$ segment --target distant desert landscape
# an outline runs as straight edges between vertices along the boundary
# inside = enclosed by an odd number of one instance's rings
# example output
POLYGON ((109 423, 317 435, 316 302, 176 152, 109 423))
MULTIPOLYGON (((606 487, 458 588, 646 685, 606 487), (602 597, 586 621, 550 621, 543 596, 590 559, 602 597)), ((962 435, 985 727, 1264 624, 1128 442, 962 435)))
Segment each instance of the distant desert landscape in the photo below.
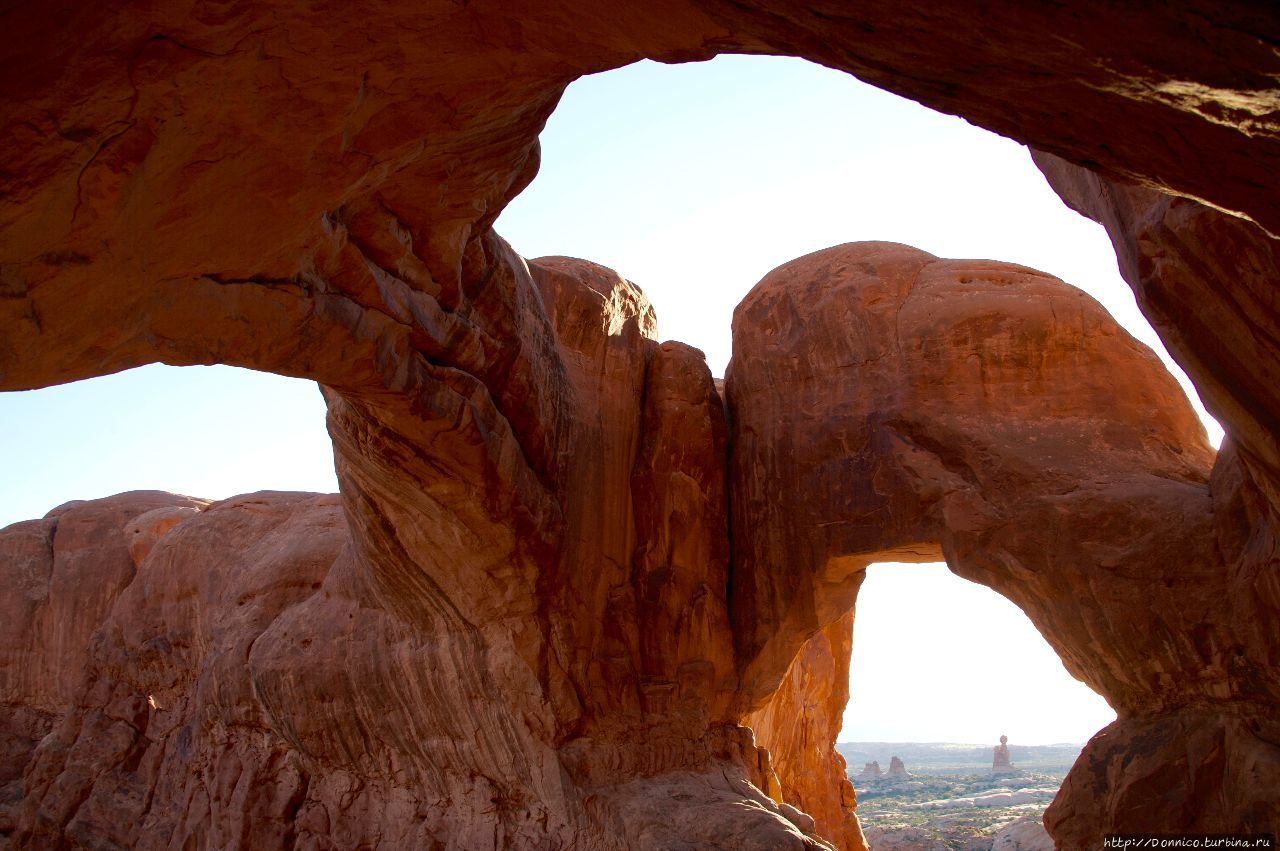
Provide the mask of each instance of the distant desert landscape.
POLYGON ((977 745, 900 743, 839 743, 836 747, 850 767, 850 778, 857 792, 859 817, 871 848, 889 851, 1050 851, 1055 846, 1042 824, 1043 814, 1083 747, 1079 745, 1009 746, 1015 771, 997 775, 992 772, 992 748, 977 745), (858 767, 873 763, 888 765, 895 756, 902 761, 905 775, 859 778, 858 767))

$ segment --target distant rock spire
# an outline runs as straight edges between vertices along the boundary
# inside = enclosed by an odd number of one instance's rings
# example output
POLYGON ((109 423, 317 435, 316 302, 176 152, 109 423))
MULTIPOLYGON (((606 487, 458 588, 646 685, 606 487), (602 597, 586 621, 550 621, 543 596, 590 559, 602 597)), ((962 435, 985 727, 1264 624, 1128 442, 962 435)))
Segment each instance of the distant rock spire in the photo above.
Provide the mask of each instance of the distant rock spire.
POLYGON ((1007 735, 1000 735, 1000 744, 994 748, 992 770, 992 775, 1016 773, 1016 769, 1010 761, 1009 750, 1007 743, 1008 739, 1007 735))

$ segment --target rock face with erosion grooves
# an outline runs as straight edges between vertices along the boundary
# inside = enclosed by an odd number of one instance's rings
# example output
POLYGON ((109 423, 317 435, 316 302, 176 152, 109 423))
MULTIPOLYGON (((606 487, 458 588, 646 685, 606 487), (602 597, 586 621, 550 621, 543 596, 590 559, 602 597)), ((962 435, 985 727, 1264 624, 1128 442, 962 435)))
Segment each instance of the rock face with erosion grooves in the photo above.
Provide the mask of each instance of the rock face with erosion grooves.
MULTIPOLYGON (((177 497, 133 494, 73 507, 68 515, 10 527, 0 537, 7 568, 38 578, 63 562, 120 574, 108 600, 76 623, 76 652, 63 658, 37 647, 73 677, 53 696, 15 684, 6 746, 27 769, 5 808, 6 833, 19 848, 117 846, 275 847, 334 843, 379 847, 532 848, 578 844, 601 848, 821 848, 812 817, 766 794, 773 771, 739 720, 727 587, 726 427, 723 404, 699 351, 653 341, 654 314, 640 291, 610 271, 583 261, 549 258, 515 266, 513 322, 535 328, 508 371, 529 370, 525 400, 549 399, 549 409, 516 439, 508 423, 461 374, 419 363, 419 391, 387 402, 329 392, 330 422, 344 497, 260 493, 207 506, 177 497), (85 537, 68 518, 93 517, 102 552, 84 554, 85 537), (551 459, 551 467, 535 472, 530 457, 551 459), (413 415, 415 404, 450 420, 413 415)), ((21 678, 33 670, 22 616, 7 620, 6 677, 21 678)), ((54 608, 80 605, 75 587, 41 591, 31 580, 16 607, 43 594, 54 608)))
POLYGON ((108 499, 69 503, 50 512, 44 519, 15 524, 0 532, 0 652, 0 800, 0 842, 14 829, 14 803, 22 798, 22 776, 35 748, 79 696, 91 642, 117 600, 134 581, 139 554, 157 526, 167 523, 154 518, 197 512, 205 503, 165 493, 141 492, 108 499))
POLYGON ((735 354, 726 383, 735 439, 731 462, 734 523, 734 624, 747 696, 772 694, 805 637, 851 606, 867 563, 945 557, 952 571, 1000 591, 1024 610, 1074 674, 1110 700, 1120 719, 1091 742, 1068 781, 1048 817, 1056 839, 1068 847, 1093 847, 1112 824, 1154 832, 1173 821, 1212 831, 1244 826, 1269 831, 1280 816, 1274 793, 1280 770, 1274 715, 1277 669, 1270 663, 1276 643, 1267 595, 1240 589, 1239 576, 1260 576, 1249 563, 1229 560, 1250 511, 1233 452, 1215 459, 1185 398, 1151 352, 1131 338, 1088 296, 1034 270, 987 261, 947 261, 897 244, 865 243, 829 249, 785 265, 765 278, 735 312, 735 354), (1194 777, 1215 776, 1212 794, 1178 774, 1154 770, 1160 764, 1181 766, 1194 777))
MULTIPOLYGON (((819 834, 847 849, 866 845, 854 812, 856 805, 854 788, 849 779, 844 758, 832 747, 839 734, 849 696, 849 672, 854 612, 849 611, 809 639, 796 655, 782 683, 765 707, 747 716, 743 723, 754 730, 757 743, 773 755, 772 763, 779 781, 778 797, 814 816, 819 834)), ((878 762, 865 765, 859 779, 882 776, 878 762)))
POLYGON ((756 740, 771 741, 778 772, 741 722, 785 700, 831 713, 838 690, 805 673, 843 664, 804 647, 849 611, 867 557, 947 558, 954 571, 994 586, 1027 610, 1073 671, 1112 699, 1121 720, 1093 742, 1048 819, 1061 844, 1085 848, 1105 830, 1276 828, 1275 709, 1280 666, 1275 383, 1278 329, 1270 235, 1280 233, 1280 17, 1255 3, 1039 4, 975 10, 966 2, 711 2, 490 4, 366 2, 282 10, 264 5, 126 3, 15 6, 3 13, 0 59, 0 390, 45 386, 149 363, 232 364, 317 380, 325 386, 342 498, 262 494, 218 504, 136 495, 83 508, 99 520, 22 523, 5 531, 6 587, 2 836, 19 847, 366 845, 484 847, 815 847, 847 802, 808 800, 836 763, 820 746, 790 754, 797 730, 756 720, 756 740), (1214 464, 1169 378, 1089 303, 1046 277, 996 264, 950 264, 901 248, 850 249, 779 272, 742 308, 729 419, 696 351, 656 341, 644 297, 606 269, 567 259, 528 264, 491 231, 493 219, 537 171, 537 133, 570 80, 647 57, 680 62, 732 51, 805 56, 999 131, 1101 174, 1098 183, 1053 181, 1069 202, 1108 225, 1140 299, 1234 437, 1214 464), (793 490, 804 464, 828 489, 814 502, 793 490), (760 502, 762 476, 785 483, 781 504, 760 502), (827 814, 818 825, 787 801, 827 814), (790 461, 769 435, 795 442, 790 461))
MULTIPOLYGON (((853 603, 867 562, 944 554, 954 569, 999 589, 1026 610, 1074 671, 1112 699, 1122 718, 1089 746, 1087 764, 1128 766, 1116 749, 1147 753, 1144 767, 1074 773, 1055 807, 1054 832, 1089 845, 1097 832, 1145 822, 1113 801, 1176 801, 1156 819, 1188 818, 1176 784, 1145 766, 1185 761, 1185 741, 1222 734, 1252 773, 1229 783, 1230 804, 1197 799, 1196 824, 1266 826, 1275 820, 1267 716, 1250 716, 1253 681, 1231 668, 1206 666, 1196 644, 1153 646, 1148 637, 1201 631, 1208 642, 1245 640, 1217 597, 1188 594, 1219 579, 1212 529, 1238 505, 1214 509, 1203 434, 1169 375, 1087 296, 1037 271, 988 261, 944 261, 905 246, 867 242, 818 252, 772 272, 739 307, 728 390, 733 423, 698 351, 654 341, 653 311, 638 289, 602 266, 558 257, 513 266, 506 310, 514 327, 531 329, 509 369, 527 374, 526 405, 546 398, 552 412, 519 434, 473 399, 448 422, 421 418, 397 406, 406 397, 446 412, 466 381, 422 363, 414 396, 373 399, 327 391, 343 497, 262 493, 214 504, 141 493, 74 506, 0 534, 11 571, 38 578, 69 558, 71 518, 95 518, 80 565, 120 565, 112 596, 78 621, 75 655, 51 659, 70 673, 57 695, 15 687, 5 745, 27 768, 10 779, 3 824, 16 847, 198 845, 359 842, 472 848, 587 843, 593 847, 864 848, 842 759, 832 749, 845 702, 853 603), (1156 585, 1169 601, 1135 624, 1136 597, 1156 585), (539 474, 531 457, 555 462, 539 474)), ((14 617, 5 681, 20 682, 38 649, 21 643, 33 614, 14 617)), ((77 591, 21 580, 41 607, 76 605, 77 591)))
MULTIPOLYGON (((1215 538, 1222 562, 1226 602, 1243 619, 1237 622, 1238 637, 1228 645, 1206 644, 1200 651, 1206 666, 1224 665, 1252 684, 1242 695, 1255 708, 1240 721, 1212 720, 1214 704, 1200 713, 1130 725, 1131 737, 1100 737, 1083 756, 1095 771, 1115 771, 1107 766, 1122 753, 1133 762, 1125 774, 1156 770, 1162 759, 1130 755, 1132 744, 1158 742, 1170 752, 1183 747, 1188 754, 1174 763, 1190 779, 1176 801, 1189 822, 1211 826, 1225 823, 1204 813, 1214 811, 1211 789, 1218 774, 1271 791, 1280 773, 1254 754, 1277 738, 1249 715, 1274 716, 1280 649, 1275 628, 1280 611, 1280 546, 1275 531, 1280 520, 1280 394, 1280 303, 1275 282, 1280 279, 1280 243, 1259 226, 1185 198, 1175 198, 1095 175, 1058 158, 1037 152, 1035 160, 1066 204, 1104 225, 1116 248, 1120 269, 1162 339, 1195 382, 1206 405, 1228 431, 1210 481, 1215 505, 1215 538)), ((1076 814, 1069 802, 1079 799, 1079 812, 1091 807, 1116 811, 1145 805, 1140 795, 1101 790, 1081 770, 1070 777, 1074 794, 1065 797, 1045 815, 1050 827, 1076 814)), ((1261 824, 1272 807, 1252 802, 1239 808, 1261 824)))

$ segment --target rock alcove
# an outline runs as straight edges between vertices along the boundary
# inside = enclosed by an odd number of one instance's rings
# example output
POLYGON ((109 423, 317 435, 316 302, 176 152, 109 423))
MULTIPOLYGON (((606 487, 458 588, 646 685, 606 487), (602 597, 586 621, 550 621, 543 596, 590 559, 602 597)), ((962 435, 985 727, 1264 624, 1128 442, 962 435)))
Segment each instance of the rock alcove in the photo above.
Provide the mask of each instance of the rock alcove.
POLYGON ((26 766, 1 827, 14 846, 254 847, 822 847, 808 816, 769 797, 771 765, 738 720, 772 701, 800 646, 850 607, 859 569, 871 560, 928 552, 1020 603, 1074 671, 1112 699, 1121 719, 1093 742, 1046 819, 1061 847, 1094 847, 1112 830, 1274 830, 1277 820, 1277 503, 1275 305, 1277 19, 1246 5, 973 9, 965 5, 711 4, 610 8, 560 3, 517 15, 504 6, 353 4, 296 11, 207 3, 171 8, 96 5, 55 21, 38 5, 8 12, 3 63, 5 122, 0 387, 38 387, 148 363, 226 363, 317 380, 325 386, 342 499, 264 494, 206 506, 155 494, 89 503, 6 532, 7 623, 25 637, 69 605, 99 627, 81 644, 44 641, 5 665, 6 766, 26 766), (1168 376, 1086 299, 1030 269, 942 260, 890 243, 843 246, 779 268, 738 309, 740 348, 722 398, 696 352, 654 341, 644 297, 606 269, 576 260, 522 261, 488 226, 536 170, 536 131, 571 78, 645 57, 681 62, 731 50, 807 56, 1030 143, 1065 201, 1106 225, 1139 301, 1231 435, 1215 459, 1168 376), (865 385, 826 380, 844 362, 865 364, 865 385), (977 392, 992 382, 1022 385, 1021 402, 977 392), (42 665, 86 675, 77 684, 34 676, 42 665), (1047 376, 1081 382, 1069 406, 1047 376), (108 576, 130 578, 107 612, 108 576))

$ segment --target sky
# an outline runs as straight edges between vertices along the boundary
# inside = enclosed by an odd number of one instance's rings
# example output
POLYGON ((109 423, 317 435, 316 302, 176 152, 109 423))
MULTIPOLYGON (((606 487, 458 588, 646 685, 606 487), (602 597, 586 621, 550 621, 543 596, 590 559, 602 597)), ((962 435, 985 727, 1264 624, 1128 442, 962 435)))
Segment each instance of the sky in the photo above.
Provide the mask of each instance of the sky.
POLYGON ((1003 733, 1015 744, 1082 743, 1116 717, 1103 698, 1070 677, 1052 649, 1018 607, 989 588, 952 574, 943 564, 893 564, 872 565, 859 594, 855 620, 849 702, 840 741, 947 742, 994 745, 1003 733))
MULTIPOLYGON (((661 337, 697 345, 720 376, 729 357, 732 309, 767 271, 797 256, 844 242, 873 239, 903 242, 944 257, 1009 260, 1050 272, 1088 291, 1137 337, 1155 348, 1187 388, 1118 275, 1114 254, 1101 227, 1069 211, 1049 188, 1022 146, 819 66, 777 57, 724 57, 680 67, 644 62, 572 84, 543 134, 541 174, 498 220, 495 228, 528 258, 561 253, 609 265, 642 287, 656 307, 661 337)), ((61 387, 0 395, 0 433, 4 475, 0 482, 0 526, 41 515, 66 501, 149 487, 215 499, 261 489, 333 491, 337 488, 320 395, 314 384, 226 367, 149 367, 61 387)), ((860 598, 855 636, 854 695, 841 740, 990 742, 1003 731, 1020 744, 1083 741, 1113 717, 1103 701, 1069 676, 1020 610, 993 592, 953 576, 942 566, 873 567, 860 598), (998 671, 1007 671, 1007 689, 992 688, 998 671)), ((1222 432, 1205 417, 1214 443, 1222 432)))

